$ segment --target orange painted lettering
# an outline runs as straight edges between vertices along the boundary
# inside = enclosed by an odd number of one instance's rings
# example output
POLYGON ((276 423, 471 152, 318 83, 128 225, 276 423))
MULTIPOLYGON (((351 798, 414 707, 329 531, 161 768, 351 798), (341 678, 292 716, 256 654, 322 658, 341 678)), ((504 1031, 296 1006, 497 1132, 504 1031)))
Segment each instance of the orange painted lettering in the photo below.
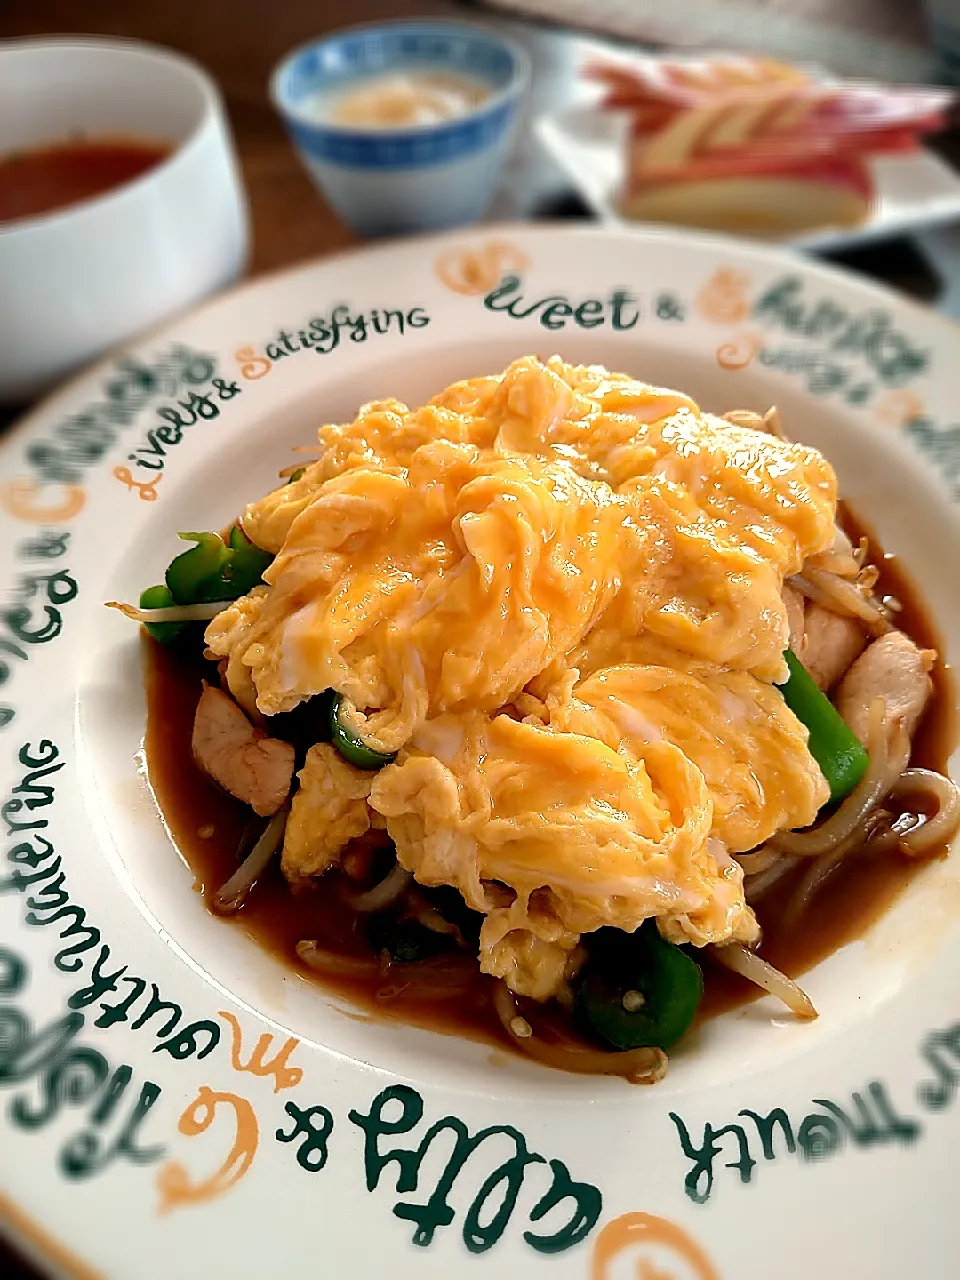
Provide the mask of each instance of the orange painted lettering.
POLYGON ((232 1035, 231 1062, 237 1072, 247 1072, 262 1077, 271 1076, 274 1080, 274 1093, 296 1086, 302 1080, 303 1072, 300 1067, 287 1065, 291 1054, 299 1044, 299 1039, 289 1037, 272 1060, 264 1061, 273 1044, 273 1036, 266 1032, 260 1036, 247 1062, 241 1059, 243 1035, 238 1021, 232 1013, 220 1010, 219 1015, 231 1027, 232 1035))
POLYGON ((637 1280, 674 1280, 674 1273, 663 1266, 676 1259, 676 1278, 690 1276, 692 1280, 720 1280, 720 1274, 706 1252, 688 1232, 670 1220, 642 1212, 630 1212, 608 1222, 595 1239, 590 1280, 612 1280, 614 1261, 628 1252, 635 1261, 637 1280))
POLYGON ((178 1126, 181 1133, 192 1138, 206 1132, 214 1121, 218 1109, 230 1108, 234 1125, 233 1143, 221 1164, 208 1178, 193 1183, 187 1170, 179 1161, 169 1161, 158 1170, 157 1179, 160 1202, 158 1212, 163 1214, 174 1208, 205 1203, 225 1194, 243 1178, 252 1165, 259 1143, 259 1127, 253 1107, 247 1099, 230 1092, 216 1092, 204 1085, 196 1098, 181 1115, 178 1126))
POLYGON ((67 484, 59 486, 60 492, 59 501, 44 501, 43 492, 47 486, 38 485, 28 478, 19 478, 0 486, 0 506, 16 519, 35 524, 52 524, 67 523, 80 513, 85 504, 86 498, 84 490, 78 486, 67 484))

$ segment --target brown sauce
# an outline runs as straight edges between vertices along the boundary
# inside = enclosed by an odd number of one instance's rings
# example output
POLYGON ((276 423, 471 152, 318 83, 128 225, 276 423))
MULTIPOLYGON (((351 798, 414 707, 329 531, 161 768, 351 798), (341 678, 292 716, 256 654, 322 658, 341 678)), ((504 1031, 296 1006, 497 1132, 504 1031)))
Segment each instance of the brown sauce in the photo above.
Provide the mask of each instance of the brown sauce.
POLYGON ((69 142, 0 155, 0 223, 40 216, 106 193, 144 174, 160 163, 170 151, 166 146, 138 139, 100 139, 69 142))
MULTIPOLYGON (((490 1003, 490 981, 477 970, 467 989, 426 998, 412 985, 401 989, 378 977, 320 977, 300 964, 294 949, 300 939, 317 939, 325 948, 349 956, 371 956, 362 920, 346 905, 340 891, 345 880, 338 871, 326 874, 317 888, 291 894, 275 859, 267 875, 258 882, 231 923, 211 921, 211 927, 238 927, 279 958, 362 1009, 414 1024, 512 1047, 490 1003)), ((216 681, 215 669, 199 657, 181 653, 144 638, 148 714, 145 750, 149 780, 179 851, 209 899, 237 867, 237 850, 249 826, 250 810, 217 788, 192 762, 190 743, 194 713, 204 679, 216 681)), ((803 915, 801 928, 786 926, 785 909, 803 866, 756 905, 763 931, 762 956, 796 978, 827 955, 860 936, 891 904, 925 862, 894 854, 847 860, 815 899, 815 909, 803 915)), ((921 647, 940 648, 934 628, 906 572, 895 557, 885 557, 876 539, 845 510, 840 519, 855 544, 863 532, 870 536, 871 560, 880 568, 878 594, 895 596, 903 606, 897 622, 921 647)), ((955 739, 949 676, 940 663, 934 671, 935 695, 914 740, 911 764, 943 772, 955 739)), ((705 995, 699 1018, 713 1016, 760 996, 755 986, 704 959, 705 995)), ((560 1010, 536 1016, 537 1030, 562 1035, 560 1010)))
MULTIPOLYGON (((771 964, 796 978, 844 945, 862 936, 930 859, 911 860, 895 852, 868 857, 846 859, 815 900, 815 910, 803 914, 801 928, 790 925, 787 907, 806 868, 802 864, 756 904, 756 914, 764 933, 760 952, 771 964)), ((919 646, 942 651, 943 645, 908 573, 896 556, 886 556, 873 532, 841 502, 837 519, 856 547, 861 536, 869 537, 870 560, 881 571, 875 591, 880 596, 893 595, 903 606, 896 622, 919 646)), ((913 740, 910 765, 943 773, 957 736, 950 673, 939 660, 932 672, 934 695, 913 740)), ((756 986, 707 960, 705 966, 705 996, 700 1016, 712 1016, 759 996, 756 986)))

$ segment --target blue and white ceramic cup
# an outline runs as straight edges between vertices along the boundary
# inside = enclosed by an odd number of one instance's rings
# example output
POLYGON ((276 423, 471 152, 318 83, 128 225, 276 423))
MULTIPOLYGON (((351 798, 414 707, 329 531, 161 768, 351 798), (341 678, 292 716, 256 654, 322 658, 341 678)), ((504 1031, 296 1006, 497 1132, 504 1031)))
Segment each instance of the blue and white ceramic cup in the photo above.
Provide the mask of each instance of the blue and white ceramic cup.
POLYGON ((271 84, 272 96, 303 161, 320 189, 340 216, 364 236, 437 229, 469 223, 482 215, 490 201, 500 168, 510 143, 519 106, 529 81, 529 61, 523 49, 489 29, 464 23, 415 20, 350 28, 294 51, 275 70, 271 84), (465 114, 441 122, 396 128, 351 127, 324 118, 323 101, 381 75, 419 72, 463 76, 489 86, 490 93, 465 114))

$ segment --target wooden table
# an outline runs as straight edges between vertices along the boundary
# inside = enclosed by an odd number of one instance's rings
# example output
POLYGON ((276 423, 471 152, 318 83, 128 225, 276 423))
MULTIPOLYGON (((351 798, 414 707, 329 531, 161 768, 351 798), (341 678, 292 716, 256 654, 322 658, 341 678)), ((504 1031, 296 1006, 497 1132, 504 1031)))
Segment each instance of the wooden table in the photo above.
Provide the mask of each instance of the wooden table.
MULTIPOLYGON (((203 62, 222 86, 235 135, 251 207, 253 242, 250 270, 253 275, 348 246, 357 240, 317 192, 300 165, 269 102, 266 87, 272 67, 293 47, 340 25, 415 15, 464 16, 465 6, 439 0, 354 0, 349 4, 308 5, 299 0, 138 0, 0 0, 0 38, 67 32, 134 37, 171 46, 203 62)), ((522 130, 514 153, 506 167, 493 210, 498 217, 589 217, 588 212, 558 169, 538 148, 528 132, 522 130)), ((467 16, 510 31, 530 51, 534 73, 528 117, 563 104, 573 84, 581 51, 579 40, 558 29, 503 21, 475 9, 467 16)), ((905 240, 842 256, 850 267, 880 277, 927 301, 935 297, 938 286, 936 273, 905 240)), ((1 1280, 30 1280, 38 1274, 0 1244, 1 1280)), ((20 410, 0 408, 0 428, 20 410)), ((947 152, 960 153, 956 136, 946 141, 947 152)))

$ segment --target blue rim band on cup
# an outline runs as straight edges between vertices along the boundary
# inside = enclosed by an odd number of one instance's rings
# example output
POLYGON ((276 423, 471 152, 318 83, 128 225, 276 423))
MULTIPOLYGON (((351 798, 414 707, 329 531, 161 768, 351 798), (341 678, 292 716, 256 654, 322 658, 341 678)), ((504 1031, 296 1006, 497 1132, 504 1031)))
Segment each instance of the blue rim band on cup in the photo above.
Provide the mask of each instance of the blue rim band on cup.
POLYGON ((349 167, 391 169, 441 164, 470 154, 492 143, 507 129, 528 79, 528 60, 522 50, 498 35, 470 25, 451 22, 414 21, 352 28, 292 52, 279 66, 272 80, 272 96, 298 146, 315 158, 349 167), (387 130, 359 129, 318 120, 302 111, 304 101, 323 91, 335 91, 379 74, 399 70, 439 70, 466 75, 488 84, 493 94, 466 115, 447 122, 387 130))
POLYGON ((453 21, 411 20, 349 28, 291 52, 275 70, 271 83, 271 97, 311 176, 340 215, 364 235, 420 230, 467 223, 480 216, 489 201, 529 79, 529 60, 523 49, 491 29, 453 21), (358 128, 318 117, 314 104, 319 96, 337 93, 385 74, 423 72, 458 74, 487 86, 490 94, 465 113, 450 119, 411 126, 358 128))

